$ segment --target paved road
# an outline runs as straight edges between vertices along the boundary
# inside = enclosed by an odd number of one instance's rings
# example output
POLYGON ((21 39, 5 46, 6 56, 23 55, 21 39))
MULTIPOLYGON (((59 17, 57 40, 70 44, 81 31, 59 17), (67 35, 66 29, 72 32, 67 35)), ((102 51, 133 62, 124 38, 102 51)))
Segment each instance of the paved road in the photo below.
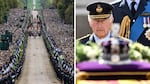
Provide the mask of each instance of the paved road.
POLYGON ((23 67, 23 71, 21 75, 16 84, 61 84, 57 79, 54 72, 52 67, 49 61, 48 54, 45 47, 42 37, 37 37, 36 39, 32 37, 29 37, 28 39, 28 43, 26 53, 26 59, 23 67))

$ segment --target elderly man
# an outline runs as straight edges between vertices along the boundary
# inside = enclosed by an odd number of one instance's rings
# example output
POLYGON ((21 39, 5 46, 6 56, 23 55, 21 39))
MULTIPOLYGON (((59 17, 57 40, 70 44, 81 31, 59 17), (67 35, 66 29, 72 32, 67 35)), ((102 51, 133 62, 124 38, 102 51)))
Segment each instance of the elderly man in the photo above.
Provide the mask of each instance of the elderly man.
POLYGON ((87 6, 87 10, 89 11, 88 20, 90 26, 93 32, 93 34, 90 34, 86 36, 80 38, 79 41, 83 44, 85 44, 90 41, 98 43, 99 41, 108 40, 109 40, 110 36, 111 38, 111 34, 110 32, 113 21, 112 10, 113 9, 112 5, 105 3, 101 2, 98 2, 91 4, 87 6))

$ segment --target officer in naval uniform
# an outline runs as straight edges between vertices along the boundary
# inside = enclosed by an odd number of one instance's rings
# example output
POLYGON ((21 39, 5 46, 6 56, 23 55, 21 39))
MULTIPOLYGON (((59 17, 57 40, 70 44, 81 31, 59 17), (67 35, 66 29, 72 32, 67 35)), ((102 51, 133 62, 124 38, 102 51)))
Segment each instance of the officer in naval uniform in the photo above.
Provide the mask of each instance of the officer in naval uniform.
POLYGON ((106 40, 105 41, 110 39, 111 34, 110 30, 111 32, 111 27, 113 23, 113 19, 112 10, 113 9, 112 5, 102 2, 97 2, 95 3, 89 4, 87 7, 87 11, 89 11, 88 17, 88 21, 91 28, 93 32, 92 34, 89 34, 86 36, 79 38, 79 40, 82 44, 86 44, 90 41, 98 43, 101 41, 102 41, 106 40))
POLYGON ((150 34, 149 36, 150 30, 149 32, 145 32, 150 28, 150 23, 149 19, 150 15, 150 2, 147 0, 121 0, 121 1, 114 4, 113 3, 114 8, 113 10, 114 22, 116 23, 120 23, 121 25, 120 32, 119 32, 121 37, 122 36, 126 38, 130 39, 135 42, 138 42, 146 46, 150 46, 150 34), (128 19, 125 17, 128 16, 128 19))
POLYGON ((146 4, 146 0, 120 0, 122 1, 117 2, 113 4, 112 4, 114 8, 113 10, 114 22, 115 23, 121 23, 123 19, 124 16, 128 15, 131 19, 132 20, 131 23, 134 23, 137 17, 143 12, 145 8, 144 7, 146 4), (134 1, 135 5, 134 3, 135 12, 132 13, 132 2, 134 1))

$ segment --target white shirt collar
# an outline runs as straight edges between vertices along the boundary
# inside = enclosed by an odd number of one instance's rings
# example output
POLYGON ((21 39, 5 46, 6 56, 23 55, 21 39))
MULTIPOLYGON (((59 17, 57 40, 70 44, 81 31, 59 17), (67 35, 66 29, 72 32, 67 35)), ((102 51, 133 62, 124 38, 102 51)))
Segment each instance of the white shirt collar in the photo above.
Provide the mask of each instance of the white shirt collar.
POLYGON ((93 40, 92 39, 93 36, 95 41, 97 43, 103 42, 101 41, 106 41, 110 40, 110 36, 111 36, 110 32, 109 32, 106 37, 105 37, 101 39, 98 37, 93 33, 90 38, 92 38, 89 40, 93 40))
MULTIPOLYGON (((136 11, 139 5, 140 1, 140 0, 135 0, 136 3, 134 7, 135 7, 136 11)), ((127 3, 130 10, 131 10, 131 6, 132 0, 126 0, 127 3)))

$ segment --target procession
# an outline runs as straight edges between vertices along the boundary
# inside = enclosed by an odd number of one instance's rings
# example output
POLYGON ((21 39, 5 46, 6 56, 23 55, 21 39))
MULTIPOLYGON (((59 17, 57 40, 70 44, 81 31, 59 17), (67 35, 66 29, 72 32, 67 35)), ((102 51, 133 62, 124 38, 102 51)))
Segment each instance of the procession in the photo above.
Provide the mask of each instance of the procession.
POLYGON ((41 3, 40 0, 20 0, 16 3, 15 4, 15 0, 10 1, 12 2, 2 1, 3 4, 10 4, 10 11, 6 10, 2 10, 0 11, 4 11, 4 16, 2 15, 1 17, 5 17, 4 19, 0 20, 1 24, 1 29, 0 27, 1 32, 0 59, 0 84, 54 84, 52 83, 59 84, 73 84, 74 80, 73 57, 73 43, 71 40, 67 45, 65 41, 70 40, 68 39, 73 40, 73 27, 72 24, 64 24, 64 21, 61 20, 57 11, 58 10, 55 6, 53 9, 47 8, 42 8, 44 4, 41 3), (69 31, 70 31, 71 29, 72 33, 68 33, 64 31, 69 31), (52 27, 53 27, 59 31, 55 31, 54 31, 52 27), (63 31, 58 28, 62 28, 66 29, 63 31), (69 46, 70 50, 64 47, 69 46), (19 4, 25 4, 20 7, 22 5, 16 5, 19 4), (6 11, 8 16, 5 16, 6 11), (59 32, 62 32, 62 35, 59 33, 59 32), (52 22, 55 21, 55 23, 52 22), (48 24, 51 23, 51 25, 48 24), (56 36, 57 38, 54 37, 56 36), (67 53, 70 52, 72 53, 67 53))

